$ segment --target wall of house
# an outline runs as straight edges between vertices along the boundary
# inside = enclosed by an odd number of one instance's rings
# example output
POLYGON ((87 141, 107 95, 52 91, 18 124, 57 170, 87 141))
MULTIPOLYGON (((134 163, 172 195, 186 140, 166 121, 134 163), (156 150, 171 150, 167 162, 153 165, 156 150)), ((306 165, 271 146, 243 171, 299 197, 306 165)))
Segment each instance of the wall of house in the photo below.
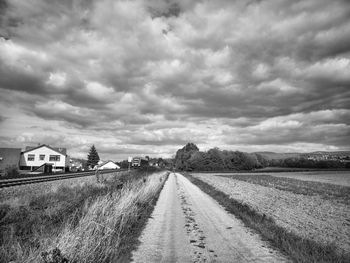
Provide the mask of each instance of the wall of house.
POLYGON ((20 163, 20 167, 23 168, 24 166, 29 167, 38 167, 46 163, 50 163, 53 164, 53 167, 60 168, 64 168, 66 165, 66 156, 48 148, 44 146, 44 147, 39 148, 22 154, 21 156, 20 163), (57 161, 50 161, 50 155, 59 155, 61 160, 57 161), (32 155, 30 154, 34 154, 34 161, 28 161, 28 155, 32 155), (45 155, 44 159, 40 161, 40 155, 45 155))

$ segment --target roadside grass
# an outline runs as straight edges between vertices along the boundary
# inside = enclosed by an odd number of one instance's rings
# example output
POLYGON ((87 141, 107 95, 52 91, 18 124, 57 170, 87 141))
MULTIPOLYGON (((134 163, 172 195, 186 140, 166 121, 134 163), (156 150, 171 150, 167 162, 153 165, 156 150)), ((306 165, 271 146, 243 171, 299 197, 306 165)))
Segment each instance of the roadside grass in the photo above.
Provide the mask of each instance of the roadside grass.
POLYGON ((68 223, 63 232, 58 238, 57 245, 68 258, 74 262, 120 262, 129 261, 131 256, 131 252, 137 243, 137 239, 143 227, 151 213, 166 180, 167 176, 158 174, 127 184, 122 191, 98 197, 81 219, 76 227, 71 227, 68 223))
POLYGON ((327 200, 336 200, 345 204, 350 204, 350 187, 338 185, 319 182, 307 181, 284 177, 275 177, 270 175, 262 174, 219 174, 215 176, 226 177, 255 184, 262 185, 262 186, 275 188, 280 190, 292 192, 296 194, 310 195, 318 195, 327 200))
POLYGON ((86 184, 80 184, 72 186, 66 185, 61 186, 53 192, 45 192, 42 194, 32 195, 28 195, 28 199, 24 205, 14 205, 3 203, 0 207, 0 262, 8 262, 13 261, 20 262, 40 262, 40 257, 30 261, 30 256, 39 254, 55 244, 54 239, 62 233, 62 231, 66 231, 67 224, 71 230, 79 226, 79 222, 87 214, 89 210, 100 198, 112 195, 118 195, 131 185, 148 180, 144 171, 133 171, 129 174, 125 173, 117 177, 110 178, 102 183, 86 184))
POLYGON ((193 183, 199 187, 203 191, 212 197, 230 213, 243 221, 247 226, 256 231, 265 239, 271 243, 275 247, 287 255, 292 260, 295 262, 307 263, 308 262, 335 262, 339 263, 344 262, 350 262, 350 253, 342 254, 337 253, 336 247, 333 245, 328 245, 320 244, 310 239, 303 238, 277 225, 272 218, 258 212, 246 204, 233 199, 228 195, 218 190, 214 187, 199 179, 194 177, 186 173, 184 175, 193 183))

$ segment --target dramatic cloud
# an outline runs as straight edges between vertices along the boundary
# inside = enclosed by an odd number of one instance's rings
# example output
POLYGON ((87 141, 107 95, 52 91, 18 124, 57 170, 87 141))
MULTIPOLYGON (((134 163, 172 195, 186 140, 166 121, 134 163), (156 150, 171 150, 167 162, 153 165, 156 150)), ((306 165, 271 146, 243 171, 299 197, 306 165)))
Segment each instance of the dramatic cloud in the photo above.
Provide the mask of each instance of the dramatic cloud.
POLYGON ((179 147, 189 141, 196 143, 203 149, 218 146, 222 148, 249 151, 283 151, 348 150, 350 145, 350 19, 350 4, 343 0, 311 0, 299 1, 277 0, 265 1, 221 0, 215 1, 153 0, 115 1, 111 0, 93 1, 0 0, 0 142, 2 146, 22 147, 33 144, 44 143, 68 148, 70 154, 82 157, 86 155, 90 145, 94 143, 104 159, 123 159, 130 155, 172 156, 179 147))

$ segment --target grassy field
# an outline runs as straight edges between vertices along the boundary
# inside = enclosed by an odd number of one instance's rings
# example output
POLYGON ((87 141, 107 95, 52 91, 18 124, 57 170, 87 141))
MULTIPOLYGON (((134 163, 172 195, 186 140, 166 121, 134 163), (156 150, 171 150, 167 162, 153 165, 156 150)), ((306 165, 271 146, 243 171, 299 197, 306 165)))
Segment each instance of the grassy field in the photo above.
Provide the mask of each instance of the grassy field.
POLYGON ((293 173, 287 172, 273 173, 272 176, 279 177, 283 177, 301 180, 305 181, 309 181, 325 183, 333 184, 350 187, 350 171, 348 170, 346 171, 320 171, 298 172, 291 172, 293 173))
MULTIPOLYGON (((318 186, 311 184, 303 188, 302 192, 298 191, 299 186, 304 186, 304 182, 287 178, 265 177, 258 174, 252 175, 240 174, 217 176, 202 173, 193 175, 193 182, 200 186, 203 190, 210 194, 224 205, 230 209, 251 227, 255 229, 294 259, 298 262, 345 262, 349 259, 349 255, 342 255, 350 250, 350 217, 349 188, 344 189, 340 194, 323 194, 321 190, 333 185, 325 184, 318 186), (281 180, 286 180, 283 184, 281 180), (309 252, 310 256, 305 255, 309 252)), ((337 190, 332 188, 334 192, 337 190)))
POLYGON ((350 204, 350 187, 342 184, 344 176, 343 174, 329 174, 329 173, 321 175, 322 178, 333 176, 333 182, 340 182, 331 184, 318 182, 315 178, 317 175, 313 173, 310 176, 309 173, 298 174, 292 173, 281 173, 269 175, 270 174, 244 173, 227 173, 223 174, 217 173, 202 173, 200 174, 212 176, 212 175, 230 178, 235 180, 244 181, 249 183, 277 189, 303 195, 314 196, 319 196, 326 200, 336 200, 345 204, 350 204), (294 179, 302 176, 305 180, 294 179), (314 178, 314 180, 308 181, 306 180, 310 177, 314 178))
POLYGON ((109 262, 113 259, 127 257, 132 247, 130 244, 136 244, 138 233, 153 209, 154 204, 167 177, 167 172, 157 173, 147 176, 141 172, 134 172, 130 175, 124 174, 117 176, 110 175, 103 183, 97 183, 95 177, 82 178, 15 187, 11 189, 2 189, 0 201, 0 262, 54 262, 48 258, 56 257, 61 258, 59 262, 64 258, 71 262, 109 262))

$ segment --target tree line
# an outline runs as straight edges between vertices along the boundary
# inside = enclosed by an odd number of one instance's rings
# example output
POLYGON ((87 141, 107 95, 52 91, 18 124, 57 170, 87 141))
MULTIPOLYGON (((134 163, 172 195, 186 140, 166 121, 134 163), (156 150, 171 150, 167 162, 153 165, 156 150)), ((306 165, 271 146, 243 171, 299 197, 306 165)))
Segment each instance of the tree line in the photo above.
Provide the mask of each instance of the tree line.
POLYGON ((192 143, 188 143, 187 145, 177 151, 175 158, 175 168, 181 170, 185 170, 190 171, 194 170, 201 171, 212 171, 235 170, 250 170, 267 166, 266 159, 259 154, 253 154, 236 151, 221 150, 217 148, 214 148, 207 151, 206 152, 200 151, 196 145, 192 143))
POLYGON ((350 162, 343 162, 339 160, 317 160, 309 159, 302 157, 293 157, 295 158, 279 159, 278 160, 274 159, 269 161, 268 160, 269 166, 281 167, 298 168, 303 168, 322 169, 329 169, 350 168, 350 162))
POLYGON ((192 143, 189 143, 177 151, 174 161, 174 165, 175 169, 187 171, 219 171, 250 170, 262 168, 270 166, 271 167, 307 168, 316 168, 321 169, 328 168, 350 168, 350 163, 333 160, 310 160, 302 157, 298 157, 282 159, 269 159, 258 153, 248 153, 237 151, 221 150, 218 148, 213 148, 207 151, 200 151, 196 145, 192 143))

